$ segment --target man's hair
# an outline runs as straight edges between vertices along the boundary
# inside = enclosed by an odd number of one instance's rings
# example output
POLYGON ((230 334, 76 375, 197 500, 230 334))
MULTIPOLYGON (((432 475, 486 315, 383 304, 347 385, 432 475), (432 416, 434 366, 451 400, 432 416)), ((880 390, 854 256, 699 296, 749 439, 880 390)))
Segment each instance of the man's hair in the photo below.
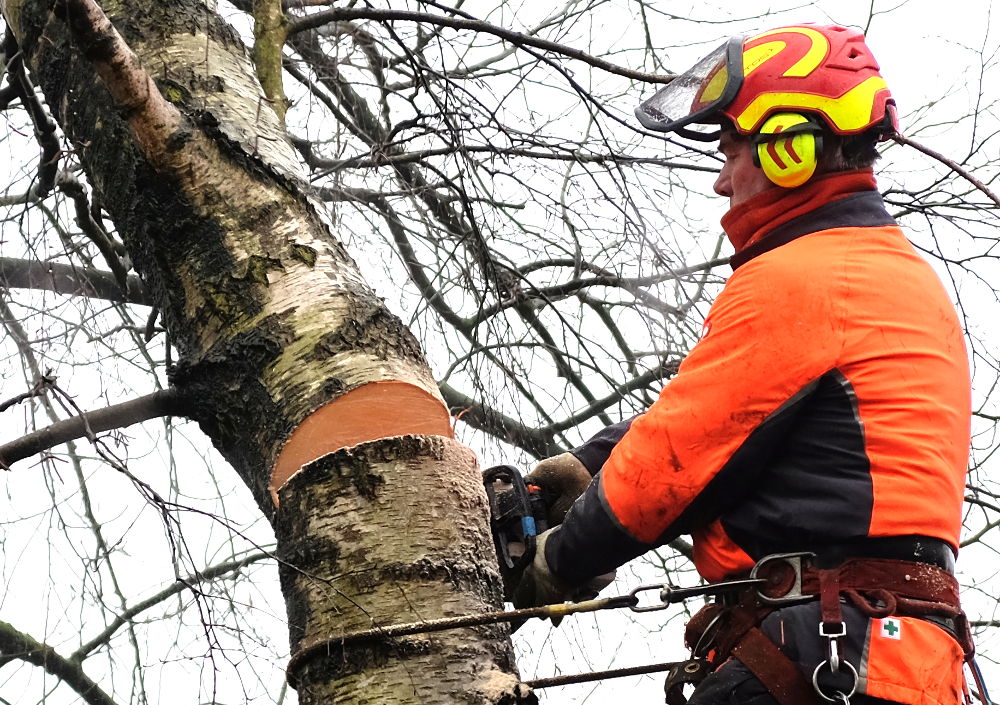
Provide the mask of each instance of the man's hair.
MULTIPOLYGON (((880 132, 876 127, 855 135, 838 135, 824 125, 822 131, 823 147, 816 173, 827 173, 839 171, 848 171, 873 167, 881 155, 877 148, 880 132)), ((730 133, 735 137, 741 139, 750 139, 749 136, 740 134, 731 121, 723 117, 719 122, 721 131, 730 133)))
POLYGON ((877 147, 879 132, 873 129, 856 135, 838 135, 824 128, 823 133, 824 145, 818 171, 824 172, 847 171, 872 167, 880 157, 877 147))

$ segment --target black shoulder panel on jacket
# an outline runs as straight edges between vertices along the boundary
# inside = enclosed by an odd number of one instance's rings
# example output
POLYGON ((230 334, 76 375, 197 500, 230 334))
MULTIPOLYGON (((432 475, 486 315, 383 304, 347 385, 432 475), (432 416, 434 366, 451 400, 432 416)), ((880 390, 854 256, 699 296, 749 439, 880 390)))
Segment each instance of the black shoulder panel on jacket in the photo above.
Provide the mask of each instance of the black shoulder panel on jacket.
POLYGON ((615 446, 629 429, 635 417, 631 417, 606 427, 582 444, 569 451, 580 460, 592 476, 596 475, 607 460, 615 446))

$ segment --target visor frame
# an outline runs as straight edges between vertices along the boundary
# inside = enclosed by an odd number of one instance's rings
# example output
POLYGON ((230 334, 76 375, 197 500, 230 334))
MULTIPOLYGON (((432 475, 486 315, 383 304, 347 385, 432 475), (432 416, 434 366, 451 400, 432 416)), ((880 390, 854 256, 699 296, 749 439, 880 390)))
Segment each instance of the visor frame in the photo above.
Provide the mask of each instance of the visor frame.
MULTIPOLYGON (((666 121, 656 118, 643 108, 665 92, 670 90, 670 83, 638 106, 634 112, 640 123, 649 130, 660 132, 675 132, 680 136, 694 141, 709 142, 718 139, 722 129, 711 132, 701 132, 685 128, 693 123, 710 124, 717 121, 704 119, 719 113, 723 108, 734 100, 743 83, 743 46, 746 35, 736 35, 728 39, 725 45, 725 58, 727 74, 726 83, 719 97, 707 105, 680 118, 666 121)), ((718 51, 717 49, 704 57, 710 56, 718 51)), ((700 64, 704 58, 694 65, 700 64)))

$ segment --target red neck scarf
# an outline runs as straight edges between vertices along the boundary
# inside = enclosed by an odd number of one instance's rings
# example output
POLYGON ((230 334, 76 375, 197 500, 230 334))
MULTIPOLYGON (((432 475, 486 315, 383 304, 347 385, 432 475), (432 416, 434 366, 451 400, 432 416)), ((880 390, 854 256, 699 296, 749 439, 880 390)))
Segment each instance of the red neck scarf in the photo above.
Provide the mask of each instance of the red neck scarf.
POLYGON ((826 204, 863 191, 875 191, 877 187, 872 168, 832 173, 816 178, 800 188, 788 189, 776 187, 763 191, 729 210, 721 219, 721 224, 737 252, 756 242, 779 226, 826 204))

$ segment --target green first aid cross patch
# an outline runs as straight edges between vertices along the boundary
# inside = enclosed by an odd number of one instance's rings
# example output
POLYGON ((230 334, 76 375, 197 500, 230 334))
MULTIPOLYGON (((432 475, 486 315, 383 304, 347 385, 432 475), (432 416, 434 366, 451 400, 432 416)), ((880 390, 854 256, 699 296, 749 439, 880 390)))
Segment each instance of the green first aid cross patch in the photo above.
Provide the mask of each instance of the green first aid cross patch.
POLYGON ((901 639, 901 623, 899 619, 888 617, 880 620, 880 636, 887 638, 899 640, 901 639))

